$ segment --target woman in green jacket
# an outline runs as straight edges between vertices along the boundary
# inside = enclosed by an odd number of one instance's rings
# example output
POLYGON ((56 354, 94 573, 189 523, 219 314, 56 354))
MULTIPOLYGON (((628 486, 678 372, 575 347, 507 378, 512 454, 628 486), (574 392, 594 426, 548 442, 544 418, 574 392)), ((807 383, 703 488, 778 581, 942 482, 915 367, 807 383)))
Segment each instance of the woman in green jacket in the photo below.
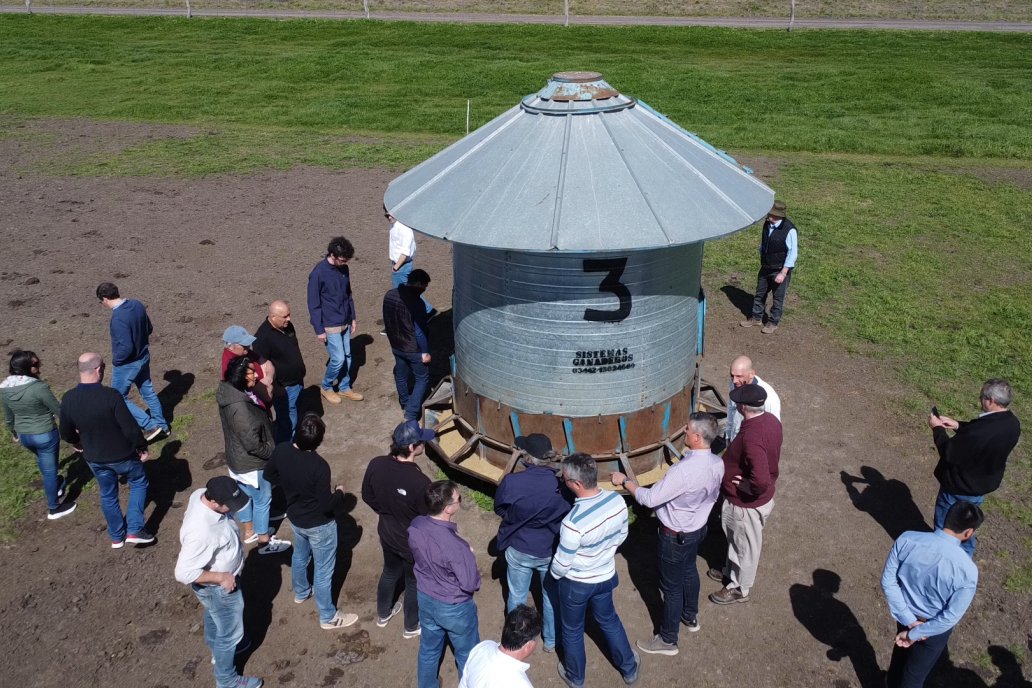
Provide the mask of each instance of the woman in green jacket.
POLYGON ((42 476, 49 509, 48 519, 55 520, 71 514, 76 508, 75 502, 59 502, 64 492, 64 479, 58 474, 59 434, 55 421, 61 407, 49 386, 39 378, 41 364, 38 356, 32 351, 15 351, 11 356, 9 367, 10 376, 0 382, 0 404, 3 408, 5 420, 14 440, 34 453, 42 476))

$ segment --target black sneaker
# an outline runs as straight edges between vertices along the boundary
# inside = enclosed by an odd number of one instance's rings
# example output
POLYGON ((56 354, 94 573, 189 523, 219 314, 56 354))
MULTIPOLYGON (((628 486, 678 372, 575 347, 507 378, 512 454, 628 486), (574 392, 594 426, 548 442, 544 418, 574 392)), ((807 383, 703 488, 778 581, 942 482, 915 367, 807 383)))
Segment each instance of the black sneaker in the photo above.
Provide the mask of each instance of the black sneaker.
POLYGON ((50 509, 47 518, 50 520, 56 520, 69 515, 76 510, 76 502, 67 502, 60 505, 54 509, 50 509))
POLYGON ((152 442, 158 439, 164 435, 168 435, 169 431, 165 428, 159 426, 145 432, 144 436, 147 442, 152 442))
POLYGON ((698 632, 701 628, 697 619, 697 618, 690 619, 686 619, 682 617, 680 622, 686 627, 689 632, 698 632))
POLYGON ((155 536, 145 531, 140 531, 133 534, 129 534, 124 541, 129 544, 138 545, 149 544, 155 542, 155 536))

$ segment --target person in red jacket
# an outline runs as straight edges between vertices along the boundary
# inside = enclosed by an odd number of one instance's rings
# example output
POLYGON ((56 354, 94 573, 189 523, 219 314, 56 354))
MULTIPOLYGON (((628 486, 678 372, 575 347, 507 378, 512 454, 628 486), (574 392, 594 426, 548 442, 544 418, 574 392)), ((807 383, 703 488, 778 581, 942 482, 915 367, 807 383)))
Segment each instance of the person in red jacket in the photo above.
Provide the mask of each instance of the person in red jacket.
POLYGON ((724 499, 721 516, 723 527, 728 543, 727 559, 723 569, 709 569, 707 576, 724 584, 723 589, 709 595, 710 602, 723 605, 748 602, 750 591, 754 583, 762 546, 763 528, 774 507, 775 486, 779 472, 779 463, 783 436, 781 422, 772 414, 763 411, 767 393, 760 385, 745 385, 731 391, 730 398, 743 418, 739 432, 722 457, 725 468, 720 491, 724 499))

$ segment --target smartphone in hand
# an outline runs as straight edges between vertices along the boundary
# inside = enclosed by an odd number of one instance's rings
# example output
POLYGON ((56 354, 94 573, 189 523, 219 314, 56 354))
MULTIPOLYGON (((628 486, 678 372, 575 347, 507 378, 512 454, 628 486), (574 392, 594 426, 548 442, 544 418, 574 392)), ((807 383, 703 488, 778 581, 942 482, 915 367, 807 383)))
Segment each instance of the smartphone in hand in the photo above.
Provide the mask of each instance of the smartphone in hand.
POLYGON ((931 409, 931 414, 937 418, 939 418, 940 414, 936 406, 932 405, 934 406, 931 409))

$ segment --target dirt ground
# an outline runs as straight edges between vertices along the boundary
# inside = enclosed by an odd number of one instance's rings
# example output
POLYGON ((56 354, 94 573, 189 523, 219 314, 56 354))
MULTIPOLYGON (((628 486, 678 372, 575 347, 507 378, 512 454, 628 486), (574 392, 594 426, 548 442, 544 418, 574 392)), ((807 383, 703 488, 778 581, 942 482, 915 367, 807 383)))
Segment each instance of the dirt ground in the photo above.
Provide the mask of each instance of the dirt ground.
MULTIPOLYGON (((3 686, 210 686, 212 681, 197 602, 173 577, 178 531, 188 493, 225 469, 221 465, 222 438, 214 400, 221 331, 231 323, 256 328, 270 299, 289 299, 308 366, 308 385, 316 385, 326 358, 307 321, 304 285, 331 235, 343 233, 357 246, 352 268, 359 318, 354 348, 359 370, 355 384, 367 400, 324 409, 329 431, 323 450, 337 481, 356 492, 368 459, 383 452, 400 415, 394 396, 390 352, 377 324, 380 299, 390 283, 386 267, 387 227, 380 213, 383 192, 397 171, 296 169, 288 172, 197 180, 57 178, 36 175, 29 165, 79 148, 107 150, 145 137, 182 134, 153 127, 64 123, 31 125, 48 136, 0 139, 0 230, 5 241, 0 278, 3 351, 22 346, 40 353, 47 379, 59 392, 75 384, 74 358, 85 349, 109 354, 108 313, 92 295, 98 282, 113 279, 127 296, 144 301, 156 328, 152 348, 154 379, 177 430, 147 467, 152 487, 148 526, 159 536, 156 546, 110 550, 95 489, 83 467, 68 459, 80 505, 73 517, 48 523, 43 502, 33 503, 0 561, 0 619, 7 647, 0 660, 3 686)), ((681 635, 679 657, 645 656, 641 686, 880 686, 879 669, 887 666, 894 626, 879 590, 880 569, 893 538, 906 528, 928 527, 935 490, 930 434, 920 418, 897 413, 903 393, 883 363, 851 355, 789 302, 782 329, 772 338, 736 327, 752 275, 711 275, 707 285, 710 300, 705 378, 724 384, 727 363, 745 352, 782 396, 786 436, 782 471, 752 603, 723 609, 702 600, 701 633, 681 635)), ((400 622, 379 630, 374 623, 375 586, 381 562, 373 514, 359 501, 342 524, 338 567, 339 607, 360 614, 360 624, 342 632, 320 631, 312 605, 292 604, 288 553, 264 558, 250 551, 244 573, 247 626, 257 644, 245 667, 272 686, 414 686, 418 640, 402 640, 400 622)), ((977 558, 983 576, 973 607, 953 635, 953 660, 943 663, 930 686, 1028 686, 1020 665, 1030 606, 1027 596, 1003 590, 1003 565, 994 553, 1028 538, 989 516, 977 558)), ((650 635, 660 607, 654 563, 654 524, 642 513, 618 559, 617 606, 632 641, 650 635)), ((482 638, 499 638, 503 609, 502 568, 487 551, 498 524, 495 516, 470 507, 459 515, 459 530, 476 548, 484 582, 477 596, 482 638)), ((429 296, 445 311, 451 290, 450 246, 423 237, 416 262, 434 277, 429 296)), ((613 684, 619 676, 589 639, 588 685, 613 684)), ((536 687, 561 686, 553 655, 535 654, 529 676, 536 687)), ((458 679, 449 657, 442 668, 443 685, 454 688, 458 679)), ((704 551, 710 565, 719 561, 719 543, 704 551)), ((307 393, 307 403, 318 409, 318 394, 307 393)), ((703 578, 703 596, 718 586, 703 578)))

